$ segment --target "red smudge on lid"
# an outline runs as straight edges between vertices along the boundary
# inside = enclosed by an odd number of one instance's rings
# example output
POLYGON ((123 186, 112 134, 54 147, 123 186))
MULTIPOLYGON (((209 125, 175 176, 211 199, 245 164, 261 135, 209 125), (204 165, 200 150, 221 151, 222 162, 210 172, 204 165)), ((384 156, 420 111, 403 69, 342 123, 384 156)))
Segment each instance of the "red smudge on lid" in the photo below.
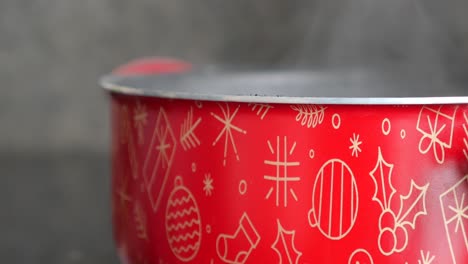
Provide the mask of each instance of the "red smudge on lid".
POLYGON ((133 60, 129 62, 114 69, 112 73, 118 75, 124 76, 137 75, 152 75, 156 74, 179 73, 188 71, 193 67, 190 63, 175 59, 168 58, 154 57, 148 57, 150 58, 145 58, 133 60))

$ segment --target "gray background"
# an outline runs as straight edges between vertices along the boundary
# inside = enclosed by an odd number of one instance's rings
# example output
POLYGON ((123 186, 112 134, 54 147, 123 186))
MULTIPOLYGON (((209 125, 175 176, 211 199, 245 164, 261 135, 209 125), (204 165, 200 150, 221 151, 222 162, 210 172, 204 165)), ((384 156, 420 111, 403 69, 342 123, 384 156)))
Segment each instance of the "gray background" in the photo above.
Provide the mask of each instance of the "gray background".
MULTIPOLYGON (((384 1, 362 0, 242 0, 230 1, 208 0, 79 0, 1 0, 0 6, 0 79, 2 84, 0 92, 0 149, 23 151, 37 150, 58 151, 78 148, 102 153, 106 148, 108 131, 106 96, 98 89, 97 78, 117 65, 138 57, 154 55, 178 57, 195 63, 235 63, 265 65, 286 64, 353 63, 364 58, 370 63, 384 58, 431 62, 433 68, 464 63, 468 48, 466 33, 468 19, 463 17, 468 6, 462 0, 437 1, 403 0, 384 1)), ((421 63, 425 68, 429 63, 421 63)))
POLYGON ((114 67, 129 60, 144 56, 172 56, 200 64, 241 64, 262 66, 277 65, 295 66, 352 65, 375 65, 384 60, 402 62, 418 72, 431 76, 466 76, 468 48, 466 4, 464 0, 435 1, 379 0, 224 0, 0 0, 0 178, 0 258, 7 263, 116 263, 111 238, 108 202, 109 192, 108 144, 109 132, 107 97, 96 84, 99 76, 110 71, 114 67))

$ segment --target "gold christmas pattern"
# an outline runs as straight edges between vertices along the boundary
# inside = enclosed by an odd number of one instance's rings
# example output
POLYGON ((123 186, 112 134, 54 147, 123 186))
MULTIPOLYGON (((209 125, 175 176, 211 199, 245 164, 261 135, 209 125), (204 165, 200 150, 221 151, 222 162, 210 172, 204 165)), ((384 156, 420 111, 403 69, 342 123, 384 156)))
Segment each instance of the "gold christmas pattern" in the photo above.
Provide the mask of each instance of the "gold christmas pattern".
POLYGON ((464 134, 465 135, 463 139, 463 143, 464 147, 463 152, 466 159, 468 162, 468 112, 464 112, 463 116, 464 118, 464 122, 462 126, 463 126, 464 134))
POLYGON ((148 240, 147 220, 146 213, 139 202, 135 202, 134 205, 134 209, 133 214, 134 212, 134 218, 136 225, 136 231, 137 237, 144 240, 148 240))
POLYGON ((133 116, 134 125, 137 131, 137 136, 139 145, 140 144, 144 144, 144 131, 147 124, 148 114, 145 106, 138 101, 135 108, 135 112, 133 116))
POLYGON ((325 114, 326 107, 322 106, 314 105, 293 105, 292 104, 291 109, 297 111, 296 120, 298 122, 303 126, 305 126, 308 128, 314 128, 321 124, 323 122, 325 114))
MULTIPOLYGON (((420 252, 420 258, 417 263, 418 264, 432 264, 435 259, 435 256, 431 255, 430 252, 424 252, 422 249, 420 252)), ((405 262, 405 264, 410 264, 407 262, 405 262)))
POLYGON ((217 237, 216 244, 216 249, 218 256, 222 261, 226 263, 237 264, 242 264, 246 263, 253 250, 259 245, 261 238, 259 234, 254 225, 247 214, 245 212, 240 219, 237 227, 234 233, 221 234, 217 237))
POLYGON ((468 106, 454 105, 436 105, 400 107, 384 106, 367 108, 327 105, 244 103, 178 100, 157 100, 141 97, 133 100, 123 99, 119 107, 113 107, 118 133, 114 140, 119 145, 113 157, 113 201, 114 231, 121 258, 130 264, 179 263, 241 264, 264 263, 296 264, 303 263, 341 263, 364 264, 385 263, 408 264, 465 263, 468 259, 468 158, 468 106))
POLYGON ((380 232, 378 240, 379 249, 383 255, 390 255, 394 253, 400 253, 407 247, 409 238, 408 233, 409 228, 415 229, 416 219, 420 216, 427 215, 426 202, 426 195, 429 185, 419 186, 412 180, 409 194, 400 196, 400 206, 397 212, 393 211, 390 204, 396 201, 393 199, 396 191, 392 183, 392 174, 394 165, 385 161, 382 154, 381 148, 379 146, 377 162, 375 168, 369 173, 375 185, 375 192, 372 199, 380 205, 382 212, 380 215, 378 224, 380 232))
POLYGON ((193 120, 193 108, 191 107, 189 113, 188 111, 187 117, 184 121, 181 127, 180 140, 180 142, 184 150, 187 150, 200 146, 201 143, 198 137, 195 133, 195 130, 199 125, 202 119, 200 117, 196 119, 196 121, 193 120))
POLYGON ((372 257, 368 251, 364 249, 356 249, 350 256, 348 262, 348 264, 374 264, 373 258, 372 257))
POLYGON ((466 176, 439 196, 447 239, 454 264, 466 263, 466 258, 457 255, 456 252, 464 252, 468 255, 468 238, 467 234, 468 224, 468 174, 466 176))
POLYGON ((162 196, 165 190, 175 153, 176 145, 176 139, 167 115, 163 107, 161 107, 158 112, 155 127, 147 152, 144 164, 144 173, 145 185, 154 211, 158 210, 162 200, 162 196))
POLYGON ((252 104, 248 104, 248 106, 250 106, 252 111, 256 113, 256 115, 260 117, 261 120, 263 120, 268 113, 271 108, 275 108, 272 105, 268 104, 263 104, 256 103, 252 104))
POLYGON ((167 206, 165 218, 167 238, 171 249, 175 256, 180 260, 186 262, 194 259, 199 251, 202 237, 200 212, 196 201, 190 190, 186 188, 183 184, 182 178, 178 176, 175 180, 174 188, 170 194, 167 206))
POLYGON ((332 159, 323 164, 317 175, 312 194, 312 209, 309 210, 308 220, 311 227, 317 227, 323 235, 332 240, 339 240, 343 238, 350 232, 356 221, 359 207, 359 194, 355 178, 349 166, 343 161, 339 159, 332 159))
POLYGON ((230 145, 235 155, 236 160, 238 161, 240 160, 237 148, 234 137, 234 132, 245 134, 247 133, 246 130, 242 129, 233 123, 234 120, 239 110, 240 105, 236 106, 232 112, 230 105, 226 103, 225 105, 219 104, 222 115, 211 112, 212 116, 224 126, 216 138, 213 142, 214 147, 220 140, 220 139, 224 137, 224 148, 223 165, 226 166, 228 154, 228 146, 230 145))
POLYGON ((284 229, 279 220, 277 220, 278 225, 278 229, 277 236, 275 241, 271 247, 278 255, 279 259, 278 264, 298 264, 300 257, 303 254, 296 248, 294 240, 295 240, 295 235, 296 231, 292 230, 288 230, 284 229))
POLYGON ((296 142, 288 143, 288 139, 286 136, 281 138, 278 135, 274 148, 270 141, 267 141, 269 149, 275 157, 275 160, 265 160, 263 164, 274 167, 275 175, 264 175, 264 180, 274 183, 274 187, 270 188, 265 197, 268 200, 275 192, 275 205, 279 207, 281 203, 284 207, 288 207, 288 197, 291 196, 297 203, 298 199, 297 196, 293 188, 290 187, 292 183, 301 181, 299 175, 291 175, 291 169, 300 165, 300 162, 288 160, 288 157, 292 155, 296 147, 296 142))
POLYGON ((455 115, 458 107, 447 109, 444 106, 432 107, 423 106, 421 110, 418 119, 417 126, 417 130, 423 135, 420 140, 419 145, 419 149, 421 153, 426 154, 432 149, 433 154, 438 163, 442 164, 445 159, 445 149, 452 148, 453 134, 455 122, 455 115))

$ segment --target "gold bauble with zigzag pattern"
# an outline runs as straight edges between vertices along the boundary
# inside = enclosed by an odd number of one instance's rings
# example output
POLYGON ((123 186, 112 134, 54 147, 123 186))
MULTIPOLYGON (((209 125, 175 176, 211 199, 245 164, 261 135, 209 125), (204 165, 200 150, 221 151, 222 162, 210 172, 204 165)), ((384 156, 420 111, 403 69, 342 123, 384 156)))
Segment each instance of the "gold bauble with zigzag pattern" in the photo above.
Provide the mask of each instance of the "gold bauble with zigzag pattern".
POLYGON ((167 205, 165 219, 167 239, 170 247, 175 256, 180 260, 185 262, 193 260, 196 256, 199 250, 201 241, 201 222, 199 209, 195 199, 190 190, 183 185, 182 177, 176 176, 174 187, 169 197, 167 205))

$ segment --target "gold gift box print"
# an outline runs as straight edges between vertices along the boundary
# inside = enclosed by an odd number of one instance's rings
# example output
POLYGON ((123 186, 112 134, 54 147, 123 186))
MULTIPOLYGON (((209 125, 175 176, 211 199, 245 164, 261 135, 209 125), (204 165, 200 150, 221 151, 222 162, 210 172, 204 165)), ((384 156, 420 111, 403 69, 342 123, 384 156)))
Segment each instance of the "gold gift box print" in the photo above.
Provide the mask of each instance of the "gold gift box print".
POLYGON ((452 148, 452 143, 454 127, 455 122, 454 121, 456 112, 458 107, 445 106, 439 106, 436 108, 424 106, 420 112, 417 123, 417 130, 423 134, 419 142, 419 151, 423 154, 427 154, 431 148, 434 152, 434 156, 439 164, 444 163, 445 157, 445 148, 452 148))
POLYGON ((447 237, 454 264, 458 264, 467 263, 462 259, 466 259, 468 252, 468 241, 467 237, 468 219, 468 198, 466 194, 468 193, 468 174, 466 176, 445 192, 440 197, 441 208, 447 237))

